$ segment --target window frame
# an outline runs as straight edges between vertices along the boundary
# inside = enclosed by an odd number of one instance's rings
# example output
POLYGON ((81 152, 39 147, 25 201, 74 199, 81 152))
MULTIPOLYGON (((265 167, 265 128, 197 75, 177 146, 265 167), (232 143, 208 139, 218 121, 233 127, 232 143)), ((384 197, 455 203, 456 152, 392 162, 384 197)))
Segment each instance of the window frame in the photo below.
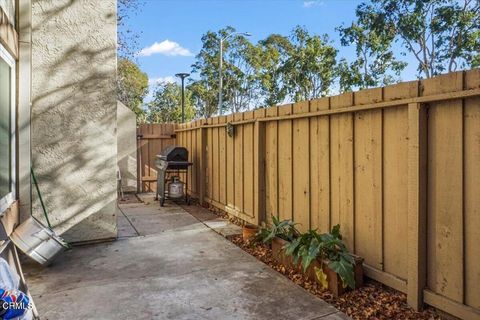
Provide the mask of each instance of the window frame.
POLYGON ((0 42, 0 57, 10 68, 10 92, 10 102, 11 108, 10 112, 11 120, 10 118, 11 123, 10 142, 11 140, 10 158, 11 170, 10 174, 11 180, 11 191, 4 197, 0 198, 0 215, 2 215, 14 202, 16 198, 16 62, 12 55, 8 52, 4 46, 0 42))

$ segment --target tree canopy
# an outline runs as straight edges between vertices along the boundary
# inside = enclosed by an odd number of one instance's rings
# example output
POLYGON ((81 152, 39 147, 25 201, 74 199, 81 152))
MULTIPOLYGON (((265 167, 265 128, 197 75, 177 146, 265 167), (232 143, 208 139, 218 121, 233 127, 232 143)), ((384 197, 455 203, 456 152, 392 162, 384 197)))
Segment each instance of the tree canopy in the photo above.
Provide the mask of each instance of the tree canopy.
MULTIPOLYGON (((201 38, 202 46, 192 66, 192 76, 187 85, 188 117, 209 117, 222 111, 227 113, 291 102, 314 99, 334 93, 387 85, 400 81, 409 60, 418 63, 418 78, 428 78, 443 73, 480 66, 480 0, 365 0, 357 6, 354 21, 337 27, 339 42, 336 46, 331 36, 314 34, 301 26, 296 26, 289 35, 271 34, 255 43, 231 26, 215 31, 208 31, 201 38), (222 91, 222 110, 218 109, 219 87, 220 46, 223 42, 222 91), (355 54, 347 58, 340 55, 340 46, 353 48, 355 54)), ((148 105, 150 121, 178 121, 179 94, 178 85, 161 85, 156 89, 154 102, 148 105)))
POLYGON ((148 76, 143 72, 140 69, 134 62, 124 58, 125 59, 119 59, 117 63, 117 99, 123 103, 137 114, 137 118, 143 114, 143 102, 145 97, 148 92, 148 76))

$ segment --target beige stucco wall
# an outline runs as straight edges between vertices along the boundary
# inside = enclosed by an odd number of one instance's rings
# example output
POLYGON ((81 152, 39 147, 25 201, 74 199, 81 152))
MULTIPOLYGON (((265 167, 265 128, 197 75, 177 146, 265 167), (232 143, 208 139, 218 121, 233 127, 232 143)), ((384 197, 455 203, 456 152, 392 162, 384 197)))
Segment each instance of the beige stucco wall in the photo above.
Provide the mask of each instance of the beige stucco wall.
POLYGON ((118 165, 121 173, 123 192, 136 192, 137 188, 137 173, 136 126, 136 114, 119 101, 117 105, 117 146, 118 152, 117 156, 118 165))
POLYGON ((3 10, 7 16, 8 20, 13 24, 15 24, 15 2, 12 0, 0 0, 0 6, 3 10))
MULTIPOLYGON (((116 94, 115 90, 116 68, 116 0, 34 0, 32 4, 32 150, 32 160, 54 229, 70 241, 84 241, 116 237, 116 232, 116 119, 116 94)), ((35 191, 34 193, 34 215, 43 219, 35 191)))

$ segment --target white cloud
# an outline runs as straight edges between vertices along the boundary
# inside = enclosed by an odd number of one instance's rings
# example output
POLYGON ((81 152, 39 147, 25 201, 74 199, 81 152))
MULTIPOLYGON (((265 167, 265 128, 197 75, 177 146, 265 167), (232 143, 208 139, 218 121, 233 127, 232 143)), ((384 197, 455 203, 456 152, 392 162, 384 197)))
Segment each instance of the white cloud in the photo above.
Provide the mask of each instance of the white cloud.
POLYGON ((160 54, 168 56, 194 56, 188 49, 184 48, 179 44, 177 42, 171 41, 167 39, 161 42, 156 42, 150 46, 144 48, 137 54, 140 56, 150 56, 154 54, 160 54))
POLYGON ((176 82, 176 78, 173 76, 167 76, 163 77, 153 78, 149 79, 149 85, 152 86, 163 83, 174 83, 176 82))
POLYGON ((310 0, 308 1, 304 1, 303 3, 303 7, 308 8, 314 7, 316 6, 320 6, 324 5, 324 2, 319 0, 310 0))

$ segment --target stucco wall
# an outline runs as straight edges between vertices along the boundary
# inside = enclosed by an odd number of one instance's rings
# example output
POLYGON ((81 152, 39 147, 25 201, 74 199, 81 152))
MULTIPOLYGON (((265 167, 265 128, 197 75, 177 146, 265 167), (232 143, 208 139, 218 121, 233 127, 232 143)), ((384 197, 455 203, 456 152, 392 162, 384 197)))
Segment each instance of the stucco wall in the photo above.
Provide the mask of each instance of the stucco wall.
POLYGON ((118 101, 117 108, 117 134, 118 164, 122 178, 122 185, 124 192, 136 192, 137 188, 137 169, 136 120, 136 114, 122 103, 118 101))
POLYGON ((13 0, 0 0, 0 7, 2 8, 6 15, 8 19, 11 23, 15 25, 15 1, 13 0))
MULTIPOLYGON (((32 140, 32 160, 54 229, 70 241, 84 241, 115 237, 116 233, 116 107, 115 79, 116 75, 116 0, 34 0, 32 4, 32 140)), ((35 191, 34 196, 34 215, 43 219, 35 191)))

